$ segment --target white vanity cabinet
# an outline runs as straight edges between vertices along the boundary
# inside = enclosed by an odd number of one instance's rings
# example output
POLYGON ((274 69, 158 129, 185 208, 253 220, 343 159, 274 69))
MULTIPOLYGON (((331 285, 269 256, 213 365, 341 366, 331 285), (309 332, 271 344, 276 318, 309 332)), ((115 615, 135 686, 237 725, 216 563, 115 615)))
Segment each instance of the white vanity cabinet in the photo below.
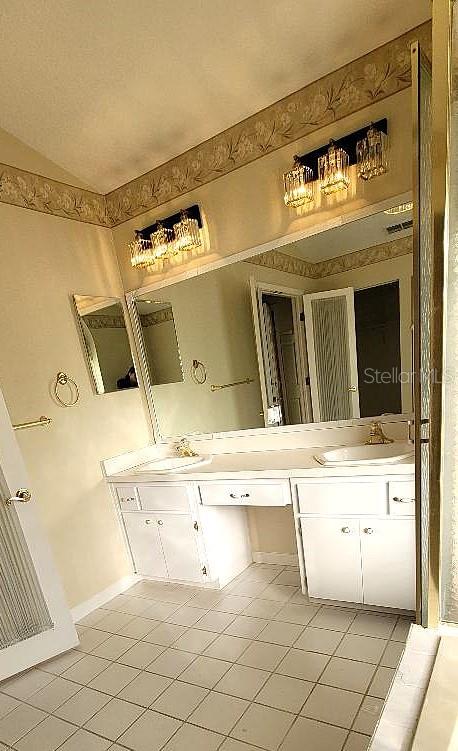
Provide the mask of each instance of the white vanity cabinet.
POLYGON ((345 477, 322 480, 293 481, 297 537, 300 560, 310 597, 409 610, 415 610, 415 544, 414 483, 413 478, 402 479, 352 478, 345 477))

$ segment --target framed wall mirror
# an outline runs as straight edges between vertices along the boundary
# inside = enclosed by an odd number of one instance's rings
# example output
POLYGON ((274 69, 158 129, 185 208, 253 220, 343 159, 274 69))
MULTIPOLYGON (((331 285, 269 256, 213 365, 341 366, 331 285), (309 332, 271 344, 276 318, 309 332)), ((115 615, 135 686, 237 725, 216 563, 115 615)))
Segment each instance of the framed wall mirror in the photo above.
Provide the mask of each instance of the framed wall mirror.
POLYGON ((136 327, 141 335, 142 351, 147 370, 147 380, 151 387, 167 384, 179 383, 183 381, 183 372, 178 345, 172 306, 170 302, 159 300, 151 300, 148 295, 142 295, 135 301, 136 327))
POLYGON ((99 395, 138 387, 138 383, 125 321, 122 303, 118 298, 75 294, 73 300, 79 327, 83 349, 92 378, 95 391, 99 395))
MULTIPOLYGON (((159 388, 151 376, 147 387, 160 437, 165 438, 193 432, 210 433, 339 421, 412 413, 412 227, 411 204, 404 201, 389 208, 305 238, 154 290, 155 306, 171 309, 183 367, 183 378, 159 388), (198 361, 205 378, 195 379, 192 365, 198 361)), ((149 345, 142 325, 136 325, 138 343, 145 367, 149 345)), ((131 301, 141 319, 144 302, 152 292, 130 294, 131 301)))

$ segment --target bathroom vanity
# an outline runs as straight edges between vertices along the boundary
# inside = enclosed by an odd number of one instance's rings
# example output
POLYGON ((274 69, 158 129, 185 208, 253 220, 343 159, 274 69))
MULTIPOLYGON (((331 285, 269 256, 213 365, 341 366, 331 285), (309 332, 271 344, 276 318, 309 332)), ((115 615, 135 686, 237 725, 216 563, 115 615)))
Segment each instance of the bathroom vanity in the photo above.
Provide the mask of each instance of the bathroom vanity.
POLYGON ((322 450, 310 448, 284 451, 262 451, 215 455, 211 463, 174 474, 154 474, 147 469, 149 463, 109 474, 107 478, 112 488, 115 503, 135 572, 143 576, 222 588, 253 561, 246 513, 248 507, 291 507, 296 531, 297 551, 303 591, 313 598, 400 610, 415 610, 415 511, 413 466, 411 458, 398 463, 334 468, 320 466, 314 456, 322 450))

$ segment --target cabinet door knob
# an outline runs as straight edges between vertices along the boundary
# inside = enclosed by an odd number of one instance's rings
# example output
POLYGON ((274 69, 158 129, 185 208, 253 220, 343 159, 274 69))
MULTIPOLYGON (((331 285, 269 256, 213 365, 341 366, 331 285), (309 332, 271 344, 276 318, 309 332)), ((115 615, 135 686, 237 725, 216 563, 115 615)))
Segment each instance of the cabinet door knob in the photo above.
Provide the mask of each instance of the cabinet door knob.
POLYGON ((150 519, 146 519, 145 522, 146 526, 147 525, 151 524, 151 520, 150 519))
POLYGON ((373 534, 374 531, 373 528, 368 527, 364 529, 364 533, 367 534, 373 534))
POLYGON ((157 523, 160 527, 161 526, 163 525, 163 521, 162 520, 158 520, 157 523))
POLYGON ((344 534, 349 534, 351 531, 349 527, 347 526, 341 528, 341 532, 344 534))
POLYGON ((250 494, 248 493, 244 493, 246 494, 242 494, 241 497, 244 498, 249 498, 250 496, 250 494))
POLYGON ((230 498, 235 499, 239 498, 238 497, 237 494, 233 493, 230 493, 230 498))

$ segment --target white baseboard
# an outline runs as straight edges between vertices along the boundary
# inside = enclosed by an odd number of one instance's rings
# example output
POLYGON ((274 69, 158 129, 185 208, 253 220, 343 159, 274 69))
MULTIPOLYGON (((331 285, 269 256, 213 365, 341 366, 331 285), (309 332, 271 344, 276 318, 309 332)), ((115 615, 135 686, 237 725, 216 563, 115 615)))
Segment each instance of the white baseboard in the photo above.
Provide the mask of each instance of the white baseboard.
POLYGON ((124 577, 92 597, 71 609, 73 621, 77 622, 94 610, 102 606, 117 595, 123 593, 143 577, 133 574, 124 577))
POLYGON ((253 561, 256 563, 261 563, 281 565, 292 566, 298 566, 298 555, 294 554, 270 552, 253 552, 253 561))

